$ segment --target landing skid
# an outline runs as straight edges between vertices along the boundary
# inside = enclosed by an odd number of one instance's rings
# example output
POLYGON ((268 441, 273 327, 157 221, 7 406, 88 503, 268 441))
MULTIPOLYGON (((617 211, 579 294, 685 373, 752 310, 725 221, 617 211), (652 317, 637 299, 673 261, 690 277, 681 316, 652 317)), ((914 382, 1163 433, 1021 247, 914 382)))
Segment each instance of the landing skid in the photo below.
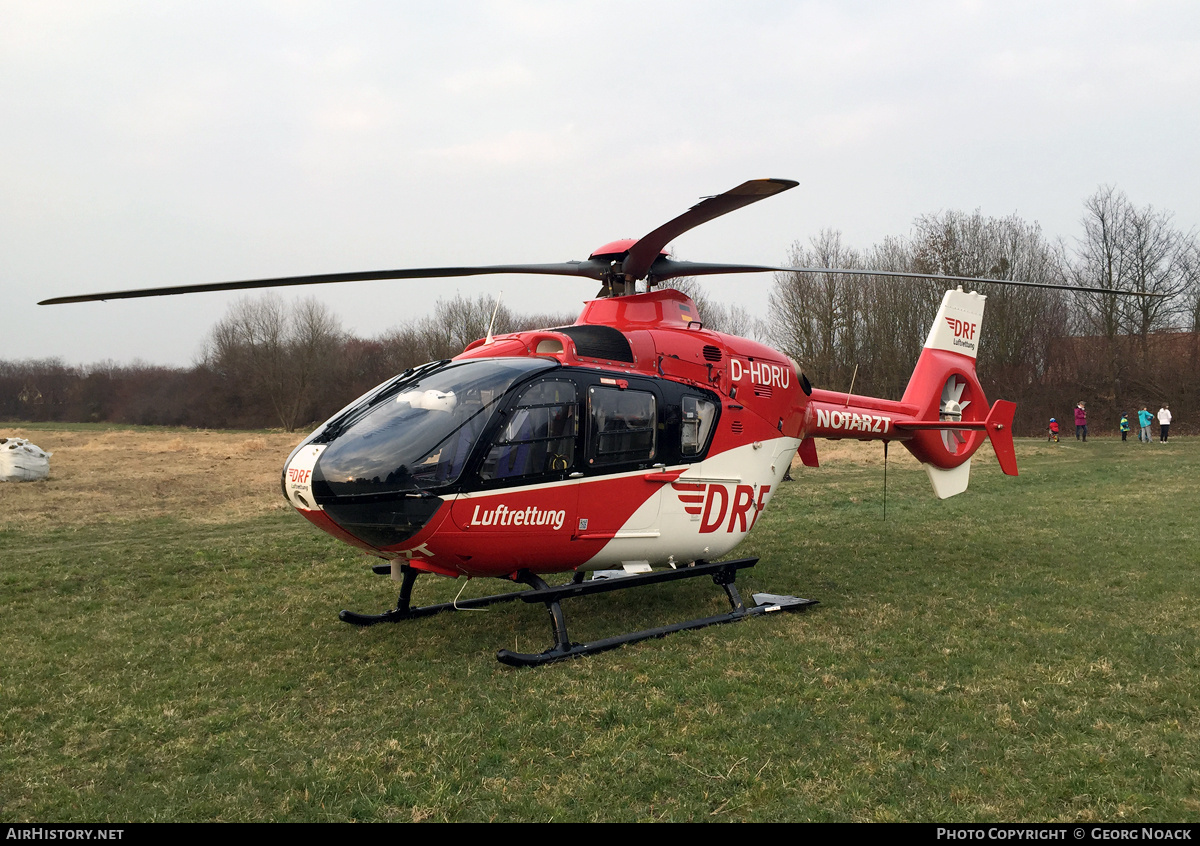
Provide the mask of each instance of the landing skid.
POLYGON ((549 612, 556 645, 540 653, 523 653, 501 648, 496 659, 509 666, 534 666, 606 651, 626 644, 664 636, 671 633, 738 621, 744 618, 780 611, 802 611, 817 602, 803 598, 765 594, 753 594, 754 605, 746 607, 735 585, 738 570, 754 566, 759 559, 748 558, 718 563, 699 562, 678 569, 597 580, 583 581, 583 572, 577 572, 571 583, 552 587, 538 576, 523 569, 517 574, 516 581, 528 585, 530 589, 415 608, 411 606, 411 592, 419 571, 402 565, 402 585, 397 607, 381 614, 369 615, 344 610, 338 615, 342 621, 360 626, 419 618, 445 611, 466 610, 519 599, 528 603, 542 602, 549 612), (570 642, 560 601, 567 598, 616 591, 645 585, 698 577, 707 575, 724 590, 733 610, 726 613, 629 633, 587 643, 570 642))

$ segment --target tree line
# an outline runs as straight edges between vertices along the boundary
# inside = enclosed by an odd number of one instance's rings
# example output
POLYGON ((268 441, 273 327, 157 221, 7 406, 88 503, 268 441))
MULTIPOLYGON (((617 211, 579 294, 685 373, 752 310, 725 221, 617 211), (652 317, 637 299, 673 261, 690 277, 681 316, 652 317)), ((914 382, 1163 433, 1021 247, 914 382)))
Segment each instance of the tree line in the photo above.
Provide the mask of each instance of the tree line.
MULTIPOLYGON (((845 244, 839 232, 828 230, 791 249, 790 265, 858 270, 894 270, 1144 292, 1162 297, 1071 293, 1028 287, 973 285, 988 297, 977 369, 988 397, 1018 402, 1017 435, 1040 434, 1051 416, 1066 418, 1077 401, 1087 401, 1096 430, 1114 429, 1121 413, 1169 401, 1184 432, 1195 429, 1200 403, 1200 251, 1195 233, 1177 229, 1169 213, 1136 206, 1117 189, 1102 188, 1084 203, 1083 233, 1073 245, 1048 240, 1035 222, 952 211, 922 216, 908 237, 893 237, 861 251, 845 244)), ((369 339, 346 334, 335 314, 313 298, 290 305, 273 293, 238 301, 208 334, 199 360, 192 368, 171 368, 142 363, 71 366, 59 360, 0 361, 0 420, 89 421, 213 428, 302 428, 326 417, 373 386, 417 363, 452 357, 491 328, 497 333, 572 324, 576 314, 517 314, 490 296, 439 301, 434 312, 369 339)), ((740 307, 714 302, 694 279, 672 282, 694 298, 707 328, 767 341, 799 362, 815 386, 894 399, 903 392, 946 286, 936 281, 822 273, 776 275, 767 320, 758 320, 740 307)))
MULTIPOLYGON (((1017 401, 1016 432, 1027 435, 1043 432, 1050 417, 1065 418, 1078 401, 1087 401, 1095 427, 1115 430, 1120 414, 1169 401, 1185 429, 1196 429, 1195 412, 1200 409, 1200 249, 1195 232, 1175 228, 1170 214, 1136 206, 1116 189, 1104 187, 1085 202, 1082 235, 1073 246, 1049 240, 1038 227, 1016 216, 1001 218, 951 211, 919 217, 909 238, 892 238, 861 252, 844 245, 839 232, 823 231, 806 246, 793 246, 792 265, 871 270, 897 270, 1142 292, 1144 296, 1080 293, 980 283, 971 287, 988 296, 977 367, 987 397, 1017 401)), ((846 391, 854 379, 854 392, 896 398, 904 389, 945 288, 944 282, 826 274, 786 274, 777 278, 770 311, 769 339, 803 365, 814 385, 846 391)))
POLYGON ((379 383, 416 364, 453 357, 474 340, 486 336, 490 324, 495 334, 574 323, 577 314, 518 314, 489 296, 470 299, 459 296, 438 302, 433 314, 413 320, 373 338, 358 338, 344 331, 337 316, 313 297, 290 304, 276 294, 269 292, 236 302, 207 335, 198 361, 192 368, 171 368, 138 362, 126 365, 108 361, 88 366, 71 366, 58 359, 0 361, 0 420, 96 422, 212 428, 281 428, 291 432, 323 419, 379 383))

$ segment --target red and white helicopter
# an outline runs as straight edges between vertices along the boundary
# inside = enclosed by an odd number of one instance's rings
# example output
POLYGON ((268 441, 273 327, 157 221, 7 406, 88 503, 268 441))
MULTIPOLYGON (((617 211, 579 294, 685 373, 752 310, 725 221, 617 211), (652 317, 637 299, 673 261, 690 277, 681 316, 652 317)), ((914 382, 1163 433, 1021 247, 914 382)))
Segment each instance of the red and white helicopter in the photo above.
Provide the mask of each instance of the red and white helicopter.
MULTIPOLYGON (((406 370, 344 408, 309 436, 287 460, 282 479, 284 497, 309 521, 330 534, 389 562, 374 568, 403 582, 397 608, 374 616, 342 611, 341 620, 364 626, 518 599, 548 606, 556 643, 541 654, 498 652, 502 662, 524 666, 573 657, 664 634, 814 604, 808 599, 760 594, 745 604, 735 588, 736 573, 758 559, 715 562, 742 542, 772 498, 797 452, 805 465, 817 466, 816 438, 899 441, 921 461, 939 498, 958 494, 967 488, 972 454, 989 438, 1005 474, 1016 475, 1011 402, 988 404, 974 370, 986 297, 958 289, 947 291, 903 398, 895 401, 813 389, 795 361, 761 343, 705 329, 695 304, 681 292, 655 285, 682 276, 814 269, 672 261, 663 250, 672 239, 697 225, 797 185, 793 180, 753 180, 703 202, 642 238, 608 243, 582 262, 393 270, 156 288, 51 299, 47 304, 343 281, 520 273, 580 276, 602 282, 601 298, 588 302, 575 325, 487 337, 471 344, 457 357, 406 370), (585 644, 569 640, 560 601, 567 597, 705 575, 725 589, 732 611, 585 644), (425 607, 411 605, 412 584, 424 573, 453 577, 495 577, 526 585, 528 589, 425 607), (572 572, 570 583, 551 587, 542 576, 572 572)), ((936 276, 950 282, 1005 281, 936 276)))

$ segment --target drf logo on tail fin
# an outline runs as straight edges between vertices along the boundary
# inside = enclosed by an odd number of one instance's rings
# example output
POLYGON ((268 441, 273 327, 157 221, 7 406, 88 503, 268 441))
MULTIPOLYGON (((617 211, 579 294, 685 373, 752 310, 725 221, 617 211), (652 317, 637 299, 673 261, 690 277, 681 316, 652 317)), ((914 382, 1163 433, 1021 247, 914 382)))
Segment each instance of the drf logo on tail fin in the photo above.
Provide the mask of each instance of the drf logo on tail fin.
POLYGON ((945 319, 953 333, 952 345, 956 347, 963 347, 975 351, 976 345, 974 338, 978 328, 978 323, 970 322, 947 316, 945 319))
POLYGON ((760 486, 756 500, 753 485, 736 485, 731 498, 728 487, 723 484, 712 484, 677 482, 672 484, 687 514, 701 517, 699 533, 713 533, 723 529, 726 533, 739 532, 748 532, 754 525, 765 504, 765 499, 771 489, 768 485, 760 486))
POLYGON ((963 338, 969 340, 974 340, 978 325, 977 323, 971 323, 950 317, 945 317, 946 321, 953 332, 956 338, 963 338))

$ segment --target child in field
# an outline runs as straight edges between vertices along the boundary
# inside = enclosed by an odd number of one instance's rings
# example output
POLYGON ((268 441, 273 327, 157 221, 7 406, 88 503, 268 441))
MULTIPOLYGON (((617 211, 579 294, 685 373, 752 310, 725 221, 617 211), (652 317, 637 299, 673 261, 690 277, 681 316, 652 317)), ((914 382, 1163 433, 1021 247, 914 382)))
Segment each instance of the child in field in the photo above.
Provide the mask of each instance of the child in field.
POLYGON ((1120 418, 1119 425, 1122 443, 1127 440, 1127 435, 1130 429, 1129 419, 1127 413, 1123 413, 1120 418))
POLYGON ((1055 418, 1051 418, 1049 423, 1048 432, 1048 442, 1052 441, 1058 444, 1059 440, 1058 436, 1059 434, 1059 424, 1057 423, 1055 418))

